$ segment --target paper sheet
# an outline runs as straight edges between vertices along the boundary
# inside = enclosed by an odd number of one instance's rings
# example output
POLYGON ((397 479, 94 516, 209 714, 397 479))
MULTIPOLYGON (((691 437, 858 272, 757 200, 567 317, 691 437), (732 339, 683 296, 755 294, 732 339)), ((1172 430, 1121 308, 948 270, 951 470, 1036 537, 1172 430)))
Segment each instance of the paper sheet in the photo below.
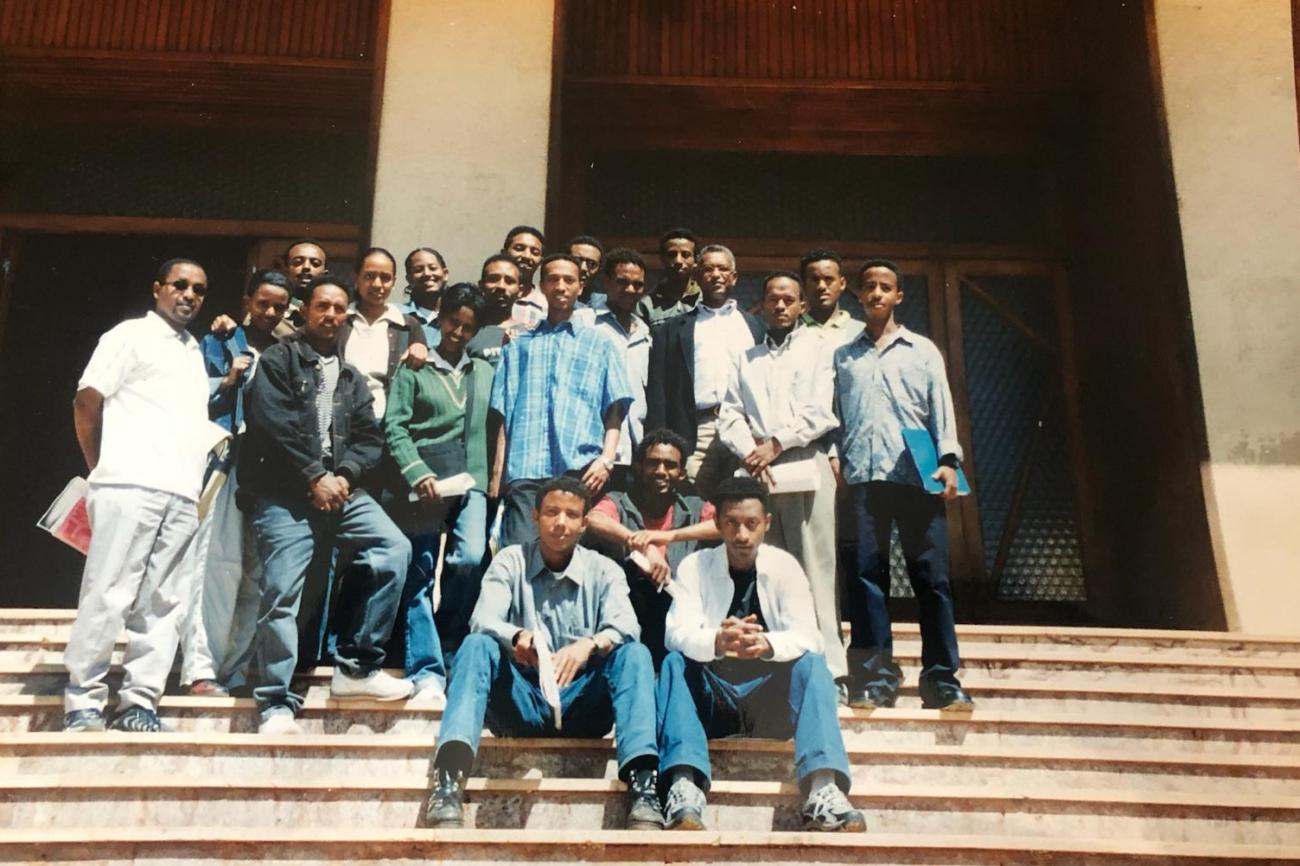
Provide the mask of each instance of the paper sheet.
POLYGON ((551 640, 546 628, 539 620, 533 634, 533 641, 538 661, 538 673, 539 683, 545 700, 552 709, 555 727, 557 731, 562 727, 562 716, 559 687, 550 648, 551 640))
MULTIPOLYGON (((816 492, 820 487, 820 476, 814 459, 802 459, 784 463, 780 463, 769 466, 768 471, 772 478, 769 490, 773 495, 791 493, 816 492)), ((735 477, 745 477, 750 473, 742 467, 735 472, 735 477)))
MULTIPOLYGON (((434 484, 435 490, 440 498, 446 499, 464 495, 474 488, 474 478, 470 473, 464 472, 446 478, 436 479, 434 484)), ((411 502, 419 501, 420 497, 415 491, 411 491, 408 498, 411 502)))

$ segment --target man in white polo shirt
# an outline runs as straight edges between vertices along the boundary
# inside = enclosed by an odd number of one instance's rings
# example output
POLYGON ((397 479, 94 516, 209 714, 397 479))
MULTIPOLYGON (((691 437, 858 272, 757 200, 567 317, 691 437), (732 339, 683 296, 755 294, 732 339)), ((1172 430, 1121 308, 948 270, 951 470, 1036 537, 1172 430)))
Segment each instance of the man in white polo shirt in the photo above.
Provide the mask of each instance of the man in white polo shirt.
POLYGON ((191 551, 197 525, 197 503, 211 439, 206 436, 209 387, 198 343, 185 329, 202 305, 208 282, 203 268, 191 260, 173 259, 162 265, 153 284, 154 311, 121 323, 102 336, 80 381, 74 403, 75 430, 90 473, 87 503, 92 532, 78 608, 64 657, 70 678, 65 690, 65 731, 104 731, 108 689, 105 679, 116 639, 125 626, 127 634, 123 682, 113 729, 134 732, 162 731, 156 708, 177 649, 180 619, 193 570, 191 551))

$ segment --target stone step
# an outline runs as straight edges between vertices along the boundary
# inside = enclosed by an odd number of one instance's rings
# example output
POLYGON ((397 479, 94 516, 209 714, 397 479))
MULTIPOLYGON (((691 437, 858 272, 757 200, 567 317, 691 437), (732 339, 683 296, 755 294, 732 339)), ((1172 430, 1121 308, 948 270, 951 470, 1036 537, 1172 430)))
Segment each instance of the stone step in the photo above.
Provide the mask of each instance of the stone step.
POLYGON ((205 827, 0 830, 0 858, 44 861, 55 850, 61 863, 71 866, 216 862, 256 862, 265 866, 301 866, 303 862, 353 864, 361 866, 407 862, 452 861, 462 864, 498 864, 502 862, 544 862, 556 866, 596 863, 693 863, 698 864, 775 863, 957 866, 1043 866, 1118 866, 1122 864, 1190 864, 1216 866, 1300 863, 1300 850, 1294 846, 1238 844, 1223 842, 1185 844, 1104 836, 1080 840, 1041 836, 999 837, 890 833, 842 834, 720 832, 677 833, 611 831, 435 830, 371 828, 349 821, 337 827, 205 827))
MULTIPOLYGON (((1161 678, 1156 685, 1126 672, 1106 674, 1044 671, 1018 672, 976 670, 963 673, 963 684, 974 695, 981 709, 1007 712, 1053 708, 1062 712, 1142 712, 1162 716, 1191 716, 1209 718, 1267 718, 1300 720, 1300 686, 1284 687, 1260 686, 1252 677, 1247 685, 1204 685, 1194 677, 1182 675, 1161 678)), ((0 661, 0 695, 62 695, 67 673, 61 664, 47 663, 26 664, 0 661)), ((332 668, 320 667, 296 677, 295 688, 309 697, 327 699, 332 668)), ((921 707, 921 698, 914 682, 900 690, 899 706, 921 707)), ((109 681, 115 687, 120 679, 120 668, 115 667, 109 681)), ((174 680, 168 691, 178 694, 182 691, 174 680)), ((400 678, 402 671, 393 669, 388 672, 400 678)))
MULTIPOLYGON (((1172 842, 1224 842, 1300 846, 1300 796, 1112 790, 1107 791, 905 785, 868 785, 850 792, 851 802, 866 813, 869 827, 893 833, 938 833, 992 837, 997 835, 1154 839, 1172 842)), ((347 822, 372 827, 412 828, 418 826, 430 782, 416 775, 391 778, 349 776, 214 778, 178 776, 116 776, 93 778, 80 773, 63 776, 0 776, 0 811, 10 825, 73 828, 134 826, 165 828, 216 823, 237 826, 340 826, 347 822)), ((482 829, 553 830, 578 827, 616 831, 625 824, 625 786, 611 779, 470 779, 467 785, 467 825, 482 829)), ((741 832, 793 831, 801 829, 799 788, 789 781, 718 781, 710 793, 705 825, 741 832)))
MULTIPOLYGON (((1102 676, 1117 672, 1146 675, 1155 683, 1172 676, 1193 677, 1206 684, 1213 682, 1232 685, 1256 682, 1281 685, 1300 685, 1300 652, 1266 657, 1252 656, 1232 657, 1210 654, 1190 654, 1176 649, 1162 650, 1087 647, 988 643, 964 647, 962 653, 964 670, 1007 671, 1073 671, 1079 674, 1089 672, 1102 676)), ((0 664, 10 667, 60 664, 66 645, 66 636, 0 634, 0 664)), ((908 671, 920 666, 921 648, 919 641, 896 644, 894 659, 908 671)), ((124 643, 119 640, 117 650, 124 649, 124 643)))
MULTIPOLYGON (((379 779, 427 777, 433 742, 428 736, 308 735, 265 737, 254 734, 172 733, 153 735, 108 733, 96 734, 10 734, 0 741, 0 775, 33 777, 66 774, 107 778, 165 774, 202 779, 267 777, 294 778, 333 776, 379 779)), ((1204 755, 1142 751, 1129 752, 1039 747, 996 748, 959 745, 925 745, 887 748, 863 743, 848 749, 855 786, 896 785, 1001 787, 1010 790, 1039 788, 1293 795, 1300 789, 1300 756, 1204 755)), ((611 739, 484 738, 474 776, 497 778, 617 778, 614 750, 611 739)), ((792 746, 790 742, 739 738, 714 741, 710 748, 716 779, 760 781, 793 778, 792 746)))
MULTIPOLYGON (((1159 649, 1206 649, 1218 654, 1251 653, 1300 653, 1300 635, 1271 635, 1213 631, 1044 625, 974 624, 957 623, 958 638, 964 643, 986 642, 1076 646, 1099 645, 1107 648, 1136 647, 1159 649)), ((51 627, 68 628, 75 618, 75 610, 50 608, 0 608, 0 631, 6 634, 29 629, 36 633, 51 632, 51 627)), ((914 622, 895 622, 892 629, 897 641, 918 640, 920 626, 914 622)), ((842 625, 847 636, 848 622, 842 625)))
MULTIPOLYGON (((959 714, 934 710, 895 708, 869 711, 840 708, 839 718, 847 743, 890 747, 933 743, 1008 746, 1020 743, 1091 748, 1181 750, 1195 754, 1215 753, 1300 755, 1300 721, 1273 719, 1208 719, 1177 717, 1153 717, 1147 714, 1030 712, 1003 713, 977 708, 973 713, 959 714)), ((299 722, 306 733, 369 733, 435 736, 441 708, 412 706, 404 702, 345 701, 311 698, 305 703, 299 722)), ((257 719, 252 699, 167 696, 161 702, 160 713, 168 724, 181 731, 249 733, 256 730, 257 719)), ((0 733, 60 730, 63 706, 58 696, 0 695, 0 733)))

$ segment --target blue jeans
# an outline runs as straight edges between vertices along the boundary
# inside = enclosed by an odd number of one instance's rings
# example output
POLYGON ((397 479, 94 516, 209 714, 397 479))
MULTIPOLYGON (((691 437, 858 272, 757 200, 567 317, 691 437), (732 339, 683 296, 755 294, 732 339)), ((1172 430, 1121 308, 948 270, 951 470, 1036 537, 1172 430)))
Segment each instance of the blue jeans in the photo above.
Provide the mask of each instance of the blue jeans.
POLYGON ((411 535, 412 558, 402 591, 400 629, 407 677, 419 687, 431 677, 439 677, 445 682, 447 673, 443 650, 454 652, 468 634, 469 620, 478 597, 486 549, 486 496, 482 491, 472 490, 464 496, 452 500, 442 514, 434 516, 433 531, 411 535), (432 596, 441 539, 446 533, 447 545, 442 564, 440 606, 434 613, 432 596))
POLYGON ((956 674, 960 664, 950 583, 945 501, 912 485, 888 482, 871 482, 852 486, 849 491, 856 520, 857 542, 856 572, 848 583, 848 614, 851 626, 851 639, 848 651, 850 676, 856 685, 881 688, 896 693, 901 680, 901 671, 893 659, 892 625, 889 613, 890 585, 889 549, 891 526, 897 524, 907 571, 917 601, 922 643, 922 669, 920 677, 921 696, 941 685, 958 685, 956 674))
POLYGON ((560 736, 584 738, 602 737, 614 726, 617 757, 621 778, 633 760, 657 755, 654 725, 654 674, 649 652, 639 643, 623 643, 604 656, 592 655, 586 667, 561 691, 562 731, 555 728, 552 710, 537 684, 536 670, 519 667, 499 640, 487 634, 476 633, 467 637, 456 656, 437 745, 436 764, 445 746, 458 742, 468 750, 470 762, 476 753, 485 722, 494 735, 523 737, 560 736))
POLYGON ((796 777, 802 785, 815 770, 834 770, 839 787, 847 793, 850 783, 849 764, 837 717, 838 704, 837 687, 821 654, 806 653, 792 662, 698 663, 674 651, 664 658, 657 685, 658 741, 664 779, 674 767, 693 768, 707 791, 712 780, 707 740, 736 735, 781 739, 794 738, 796 777))
POLYGON ((259 686, 253 692, 263 717, 276 707, 298 712, 303 699, 289 690, 295 666, 298 644, 297 614, 309 573, 329 569, 336 543, 356 552, 354 562, 361 567, 348 572, 367 583, 356 592, 357 606, 343 617, 346 627, 341 630, 334 653, 334 663, 350 676, 364 676, 380 668, 384 659, 383 647, 391 632, 397 612, 401 588, 410 560, 411 545, 383 510, 365 491, 356 491, 339 512, 320 512, 304 500, 291 502, 268 498, 258 501, 252 518, 264 567, 256 642, 259 686))

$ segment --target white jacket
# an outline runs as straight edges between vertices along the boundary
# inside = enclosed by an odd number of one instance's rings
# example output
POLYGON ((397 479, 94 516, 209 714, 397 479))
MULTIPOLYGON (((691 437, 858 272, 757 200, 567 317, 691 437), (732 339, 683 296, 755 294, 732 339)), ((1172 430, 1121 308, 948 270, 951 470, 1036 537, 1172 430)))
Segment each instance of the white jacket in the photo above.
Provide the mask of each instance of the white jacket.
MULTIPOLYGON (((725 545, 690 553, 681 563, 674 578, 673 602, 667 615, 665 646, 670 651, 677 651, 695 661, 707 663, 715 660, 715 637, 721 623, 728 613, 734 594, 734 583, 730 576, 725 545)), ((823 653, 823 643, 816 621, 809 583, 798 561, 790 554, 778 548, 765 544, 760 547, 757 558, 757 587, 760 608, 768 629, 765 635, 773 649, 772 662, 794 661, 807 652, 823 653)))

